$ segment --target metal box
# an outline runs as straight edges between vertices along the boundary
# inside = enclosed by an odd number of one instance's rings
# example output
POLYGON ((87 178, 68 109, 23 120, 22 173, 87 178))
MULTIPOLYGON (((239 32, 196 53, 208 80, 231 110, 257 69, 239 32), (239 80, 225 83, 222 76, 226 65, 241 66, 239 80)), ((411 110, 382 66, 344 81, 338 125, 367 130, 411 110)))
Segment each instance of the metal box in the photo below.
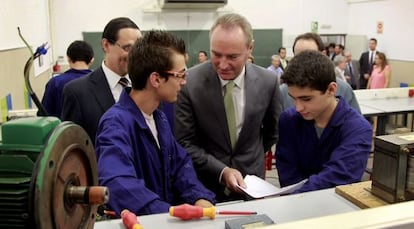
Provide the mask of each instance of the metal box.
POLYGON ((413 165, 414 157, 414 133, 405 133, 403 134, 397 134, 378 136, 375 139, 375 148, 373 164, 372 179, 372 193, 390 203, 400 202, 414 199, 414 169, 413 165))

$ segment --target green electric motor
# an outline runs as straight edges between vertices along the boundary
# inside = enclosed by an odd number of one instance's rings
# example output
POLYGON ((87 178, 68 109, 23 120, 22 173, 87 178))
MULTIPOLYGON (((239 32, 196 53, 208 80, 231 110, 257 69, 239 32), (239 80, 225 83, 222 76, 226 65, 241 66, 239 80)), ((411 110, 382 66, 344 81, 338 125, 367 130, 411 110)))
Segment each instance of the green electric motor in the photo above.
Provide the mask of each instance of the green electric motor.
POLYGON ((0 144, 0 228, 93 228, 98 205, 106 203, 109 197, 107 187, 98 187, 97 166, 92 143, 86 132, 79 126, 71 122, 62 122, 56 117, 34 117, 12 120, 1 125, 2 131, 2 140, 0 144))

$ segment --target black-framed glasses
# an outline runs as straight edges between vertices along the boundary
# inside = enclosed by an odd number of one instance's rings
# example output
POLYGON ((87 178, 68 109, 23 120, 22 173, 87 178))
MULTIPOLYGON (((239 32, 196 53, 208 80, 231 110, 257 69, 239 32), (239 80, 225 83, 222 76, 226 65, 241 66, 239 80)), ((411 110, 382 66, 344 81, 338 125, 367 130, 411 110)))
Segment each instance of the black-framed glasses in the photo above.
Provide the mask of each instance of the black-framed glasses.
POLYGON ((109 41, 114 45, 120 48, 126 52, 129 52, 132 48, 133 45, 131 44, 122 45, 120 44, 116 41, 110 40, 108 38, 108 42, 109 41))
POLYGON ((123 46, 121 45, 117 42, 114 43, 114 44, 125 51, 125 52, 129 52, 132 48, 132 44, 123 45, 123 46))
POLYGON ((185 80, 187 75, 187 69, 184 69, 179 72, 167 71, 160 73, 163 75, 173 76, 179 79, 181 79, 185 80))

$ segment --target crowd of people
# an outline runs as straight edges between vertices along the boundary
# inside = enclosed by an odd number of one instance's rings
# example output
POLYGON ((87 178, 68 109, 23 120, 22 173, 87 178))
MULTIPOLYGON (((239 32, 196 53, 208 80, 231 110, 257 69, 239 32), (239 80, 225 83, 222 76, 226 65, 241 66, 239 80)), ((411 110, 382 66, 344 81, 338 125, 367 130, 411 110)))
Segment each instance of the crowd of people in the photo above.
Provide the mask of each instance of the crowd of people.
POLYGON ((110 20, 103 30, 101 45, 106 55, 100 67, 92 71, 88 69, 93 59, 93 52, 87 43, 78 41, 69 46, 67 54, 71 70, 51 79, 47 86, 43 101, 48 113, 82 126, 88 134, 95 147, 98 166, 99 184, 108 187, 111 194, 108 207, 119 215, 124 208, 140 215, 168 212, 169 206, 184 203, 205 207, 221 202, 248 198, 239 187, 247 187, 244 178, 247 174, 265 178, 265 166, 264 155, 276 144, 276 166, 282 187, 307 179, 305 184, 295 193, 323 189, 360 181, 367 163, 372 141, 372 127, 362 115, 352 89, 367 88, 381 88, 389 86, 391 71, 384 53, 376 50, 377 40, 370 39, 370 50, 362 54, 359 62, 352 60, 352 55, 342 44, 325 46, 318 34, 308 33, 298 35, 292 45, 294 57, 288 60, 286 48, 280 47, 277 54, 271 56, 271 64, 267 69, 255 64, 253 56, 254 43, 252 26, 242 15, 231 13, 218 17, 210 29, 210 52, 198 51, 198 65, 187 68, 188 55, 184 41, 167 31, 153 30, 142 33, 138 26, 129 18, 121 17, 110 20), (50 97, 55 97, 52 107, 50 97), (53 86, 55 92, 48 93, 53 86))

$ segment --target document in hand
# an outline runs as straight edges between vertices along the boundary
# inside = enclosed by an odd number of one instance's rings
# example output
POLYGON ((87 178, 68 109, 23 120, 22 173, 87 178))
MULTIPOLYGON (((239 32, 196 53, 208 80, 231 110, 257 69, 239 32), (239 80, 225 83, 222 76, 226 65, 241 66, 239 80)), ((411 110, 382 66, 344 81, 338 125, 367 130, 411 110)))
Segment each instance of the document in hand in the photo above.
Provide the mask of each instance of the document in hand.
POLYGON ((288 194, 302 187, 304 183, 306 183, 307 179, 301 181, 295 184, 281 188, 279 188, 264 180, 254 175, 246 175, 244 179, 244 180, 246 184, 247 188, 243 188, 239 186, 239 188, 245 192, 245 193, 254 198, 261 198, 269 196, 288 194))

